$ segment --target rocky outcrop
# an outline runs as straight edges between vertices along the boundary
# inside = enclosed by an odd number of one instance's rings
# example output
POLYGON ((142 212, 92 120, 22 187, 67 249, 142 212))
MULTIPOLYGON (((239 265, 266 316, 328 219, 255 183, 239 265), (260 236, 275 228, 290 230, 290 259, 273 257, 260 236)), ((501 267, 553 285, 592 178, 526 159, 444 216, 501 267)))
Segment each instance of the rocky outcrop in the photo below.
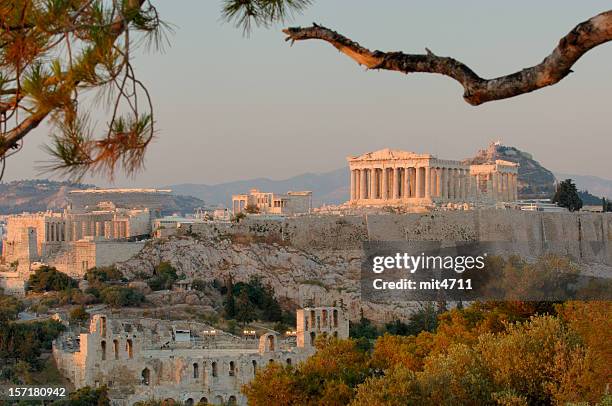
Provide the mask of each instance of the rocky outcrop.
POLYGON ((434 212, 426 214, 390 214, 335 216, 306 216, 273 221, 248 218, 238 223, 210 223, 194 224, 188 234, 149 242, 136 257, 117 266, 128 276, 152 273, 154 267, 162 261, 169 262, 188 279, 225 280, 230 274, 235 281, 246 281, 252 276, 259 276, 274 288, 276 295, 299 306, 310 304, 319 305, 344 304, 351 318, 358 318, 362 308, 366 317, 379 321, 407 317, 416 304, 410 302, 387 304, 374 303, 363 300, 360 295, 361 264, 364 255, 363 244, 368 241, 401 241, 410 240, 465 241, 507 242, 511 251, 526 258, 535 258, 543 253, 552 251, 569 256, 593 273, 610 275, 612 271, 612 215, 589 213, 549 213, 502 210, 480 210, 464 212, 434 212))
POLYGON ((499 159, 514 162, 519 164, 518 186, 519 198, 550 198, 554 192, 554 187, 555 177, 553 173, 541 165, 538 161, 534 160, 532 155, 526 152, 521 151, 515 147, 505 146, 496 142, 490 144, 488 148, 480 150, 475 157, 464 160, 465 163, 474 164, 479 164, 492 163, 499 159))

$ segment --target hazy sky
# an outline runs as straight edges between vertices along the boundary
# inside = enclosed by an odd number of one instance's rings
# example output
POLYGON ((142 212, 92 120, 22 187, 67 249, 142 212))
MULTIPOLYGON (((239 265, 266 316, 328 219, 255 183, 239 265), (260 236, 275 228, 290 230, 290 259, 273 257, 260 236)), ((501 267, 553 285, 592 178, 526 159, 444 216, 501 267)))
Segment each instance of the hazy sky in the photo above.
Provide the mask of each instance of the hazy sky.
MULTIPOLYGON (((574 73, 555 86, 515 98, 473 107, 462 101, 462 86, 448 78, 437 75, 366 71, 322 41, 305 41, 289 47, 280 31, 282 25, 253 31, 248 39, 237 28, 220 20, 221 2, 209 0, 154 0, 163 18, 178 26, 167 52, 139 56, 134 63, 139 77, 146 83, 154 99, 159 136, 148 152, 146 169, 133 179, 117 178, 114 186, 156 186, 177 183, 215 183, 263 176, 278 179, 306 172, 321 172, 346 166, 345 157, 387 147, 433 153, 451 160, 470 156, 493 139, 526 150, 550 170, 612 178, 612 44, 608 43, 588 53, 573 67, 574 73)), ((426 46, 438 55, 451 56, 467 64, 483 77, 499 76, 539 63, 566 33, 579 22, 610 8, 610 1, 441 1, 431 2, 339 0, 320 1, 285 25, 310 25, 312 21, 331 27, 372 49, 423 53, 426 46)), ((9 160, 5 180, 37 177, 36 162, 46 159, 39 146, 46 141, 48 129, 42 127, 28 137, 23 152, 9 160)), ((106 186, 105 179, 86 179, 106 186)))

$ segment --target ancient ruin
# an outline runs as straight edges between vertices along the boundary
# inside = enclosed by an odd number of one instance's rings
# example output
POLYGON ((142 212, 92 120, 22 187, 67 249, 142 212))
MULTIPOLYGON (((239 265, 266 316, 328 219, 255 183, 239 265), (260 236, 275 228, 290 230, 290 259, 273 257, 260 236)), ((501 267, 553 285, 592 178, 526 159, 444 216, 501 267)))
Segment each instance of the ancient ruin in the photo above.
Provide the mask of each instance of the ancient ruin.
POLYGON ((223 332, 205 324, 186 321, 168 321, 148 319, 128 319, 116 318, 103 314, 93 315, 87 332, 70 331, 64 334, 53 343, 53 354, 59 369, 76 387, 107 385, 114 405, 131 405, 136 402, 149 399, 172 400, 188 405, 199 403, 246 405, 246 400, 240 389, 253 378, 258 369, 272 362, 295 365, 315 352, 314 344, 317 336, 324 335, 348 339, 349 323, 343 311, 335 306, 297 309, 297 325, 295 331, 289 331, 282 335, 269 330, 257 337, 255 330, 245 331, 242 337, 223 332))
POLYGON ((460 161, 440 159, 431 154, 418 154, 411 152, 388 149, 384 149, 357 156, 347 157, 350 171, 350 204, 357 206, 423 206, 442 205, 449 203, 494 204, 498 202, 511 202, 517 200, 517 188, 518 164, 498 159, 493 163, 470 165, 460 161))
POLYGON ((245 211, 252 210, 260 214, 269 214, 286 215, 305 214, 310 213, 312 206, 312 191, 290 191, 285 194, 279 194, 267 192, 262 192, 257 189, 251 189, 248 194, 232 195, 232 209, 234 215, 245 211))

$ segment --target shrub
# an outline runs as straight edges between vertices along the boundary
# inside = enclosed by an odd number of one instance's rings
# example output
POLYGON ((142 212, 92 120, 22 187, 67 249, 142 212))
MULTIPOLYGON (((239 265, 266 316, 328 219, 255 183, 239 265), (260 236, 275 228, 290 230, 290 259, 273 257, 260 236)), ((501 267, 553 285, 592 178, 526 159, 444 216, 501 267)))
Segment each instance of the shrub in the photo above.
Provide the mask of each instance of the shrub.
POLYGON ((178 280, 178 276, 175 268, 174 268, 167 262, 160 262, 159 265, 155 267, 154 272, 154 276, 148 279, 147 282, 150 288, 155 291, 171 289, 175 281, 178 280))
POLYGON ((28 284, 30 289, 36 292, 59 291, 78 287, 78 282, 66 274, 58 271, 54 267, 43 266, 35 271, 35 273, 30 276, 28 284))
POLYGON ((100 297, 103 302, 113 307, 118 307, 137 306, 144 302, 145 298, 141 292, 133 288, 118 286, 110 286, 100 290, 100 297))

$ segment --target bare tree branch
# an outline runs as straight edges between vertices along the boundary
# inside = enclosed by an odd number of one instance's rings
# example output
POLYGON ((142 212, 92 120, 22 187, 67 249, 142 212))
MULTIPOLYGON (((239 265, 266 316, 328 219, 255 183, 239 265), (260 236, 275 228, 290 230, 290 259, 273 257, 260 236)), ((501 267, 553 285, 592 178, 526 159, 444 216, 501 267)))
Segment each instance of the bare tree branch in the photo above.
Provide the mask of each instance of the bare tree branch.
POLYGON ((534 91, 557 83, 569 74, 574 63, 583 55, 594 47, 612 40, 612 9, 593 17, 579 24, 560 40, 555 49, 539 64, 508 75, 492 79, 483 79, 466 65, 452 58, 438 56, 427 50, 427 54, 406 54, 402 52, 392 52, 372 51, 334 31, 316 24, 310 27, 295 27, 284 29, 288 41, 296 41, 312 39, 319 39, 329 43, 361 65, 371 69, 382 69, 402 72, 407 74, 417 72, 441 74, 453 78, 464 87, 464 100, 471 105, 479 105, 489 101, 504 99, 534 91))

